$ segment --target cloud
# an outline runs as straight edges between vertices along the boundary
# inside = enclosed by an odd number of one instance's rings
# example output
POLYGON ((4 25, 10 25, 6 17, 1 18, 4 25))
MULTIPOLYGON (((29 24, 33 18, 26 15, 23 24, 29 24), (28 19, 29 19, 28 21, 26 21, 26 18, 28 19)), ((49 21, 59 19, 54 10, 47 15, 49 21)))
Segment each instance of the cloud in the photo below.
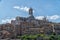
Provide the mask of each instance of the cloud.
POLYGON ((60 18, 60 16, 58 15, 54 15, 52 16, 47 16, 48 19, 55 20, 60 18))
POLYGON ((43 20, 44 16, 38 16, 34 18, 37 18, 35 19, 43 20))
POLYGON ((2 19, 2 23, 11 23, 11 20, 15 20, 15 18, 10 18, 12 19, 2 19))
MULTIPOLYGON (((52 20, 56 20, 60 18, 60 16, 58 15, 54 15, 50 16, 46 16, 47 19, 52 20)), ((36 19, 42 20, 44 17, 45 16, 37 16, 36 19)))
POLYGON ((20 9, 20 7, 19 6, 15 6, 12 8, 20 9))
MULTIPOLYGON (((29 12, 29 7, 24 6, 26 7, 14 6, 13 8, 20 10, 27 12, 29 12)), ((33 14, 35 12, 33 9, 33 14)))
POLYGON ((26 7, 14 6, 13 8, 24 11, 28 12, 29 10, 29 8, 25 6, 26 7))

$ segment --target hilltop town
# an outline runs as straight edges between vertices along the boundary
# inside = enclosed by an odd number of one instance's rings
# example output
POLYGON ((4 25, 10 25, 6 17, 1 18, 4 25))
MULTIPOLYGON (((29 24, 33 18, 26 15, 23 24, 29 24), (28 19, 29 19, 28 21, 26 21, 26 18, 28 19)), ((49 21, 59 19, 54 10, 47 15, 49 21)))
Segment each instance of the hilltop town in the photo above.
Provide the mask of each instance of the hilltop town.
POLYGON ((38 34, 42 34, 49 35, 53 33, 53 32, 57 34, 58 36, 60 34, 59 30, 60 32, 60 24, 58 23, 51 22, 46 19, 46 17, 42 18, 44 19, 42 20, 35 19, 34 15, 33 14, 33 9, 31 7, 29 10, 29 17, 26 17, 28 18, 18 16, 17 15, 16 20, 11 20, 11 23, 1 24, 0 25, 0 38, 15 38, 17 36, 27 35, 28 33, 28 35, 32 34, 33 35, 38 34))

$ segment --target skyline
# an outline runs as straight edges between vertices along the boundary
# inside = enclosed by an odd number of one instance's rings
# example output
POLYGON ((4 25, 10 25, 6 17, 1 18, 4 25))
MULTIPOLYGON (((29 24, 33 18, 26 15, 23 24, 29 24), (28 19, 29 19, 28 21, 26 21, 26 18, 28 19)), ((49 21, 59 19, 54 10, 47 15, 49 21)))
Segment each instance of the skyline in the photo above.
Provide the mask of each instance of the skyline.
POLYGON ((34 18, 41 19, 43 18, 43 16, 47 17, 48 20, 55 22, 60 22, 60 1, 58 0, 37 0, 39 1, 35 0, 1 0, 0 5, 0 23, 4 23, 9 22, 13 19, 14 19, 14 21, 16 16, 27 17, 29 16, 28 11, 29 8, 32 7, 34 11, 33 15, 36 17, 34 18))

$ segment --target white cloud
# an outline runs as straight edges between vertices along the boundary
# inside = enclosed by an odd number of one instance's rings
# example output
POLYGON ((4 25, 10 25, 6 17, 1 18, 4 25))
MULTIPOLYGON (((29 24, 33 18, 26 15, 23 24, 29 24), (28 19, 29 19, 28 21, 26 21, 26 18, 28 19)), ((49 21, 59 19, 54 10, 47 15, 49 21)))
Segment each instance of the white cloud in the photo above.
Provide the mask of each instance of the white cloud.
POLYGON ((60 16, 58 15, 54 15, 52 16, 47 16, 48 19, 55 20, 60 18, 60 16))
POLYGON ((15 20, 15 18, 10 18, 12 19, 2 19, 2 23, 11 23, 11 20, 15 20))
MULTIPOLYGON (((13 8, 24 11, 29 12, 29 7, 23 6, 25 7, 21 6, 23 7, 19 6, 14 6, 13 8)), ((35 12, 33 9, 33 14, 35 12)))
POLYGON ((13 8, 24 11, 28 12, 29 10, 29 8, 25 6, 26 7, 14 6, 13 8))
POLYGON ((12 8, 20 9, 20 7, 19 6, 15 6, 12 8))
POLYGON ((43 20, 44 16, 37 16, 36 19, 43 20))
MULTIPOLYGON (((47 19, 52 20, 56 20, 60 18, 60 16, 58 15, 54 15, 50 16, 46 16, 47 19)), ((37 16, 36 19, 42 20, 44 17, 45 16, 37 16)))

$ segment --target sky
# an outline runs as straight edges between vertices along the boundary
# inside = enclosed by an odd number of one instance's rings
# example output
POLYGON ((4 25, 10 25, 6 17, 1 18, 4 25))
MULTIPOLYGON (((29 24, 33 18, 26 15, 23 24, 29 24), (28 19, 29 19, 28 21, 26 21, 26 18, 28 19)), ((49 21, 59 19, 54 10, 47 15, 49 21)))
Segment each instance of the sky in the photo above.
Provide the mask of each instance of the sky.
POLYGON ((4 23, 9 22, 12 20, 15 20, 16 15, 17 16, 24 17, 28 17, 29 16, 28 11, 30 7, 32 7, 34 12, 33 13, 34 17, 37 19, 42 19, 44 16, 48 18, 47 19, 53 22, 60 22, 60 0, 0 0, 0 23, 4 23))

